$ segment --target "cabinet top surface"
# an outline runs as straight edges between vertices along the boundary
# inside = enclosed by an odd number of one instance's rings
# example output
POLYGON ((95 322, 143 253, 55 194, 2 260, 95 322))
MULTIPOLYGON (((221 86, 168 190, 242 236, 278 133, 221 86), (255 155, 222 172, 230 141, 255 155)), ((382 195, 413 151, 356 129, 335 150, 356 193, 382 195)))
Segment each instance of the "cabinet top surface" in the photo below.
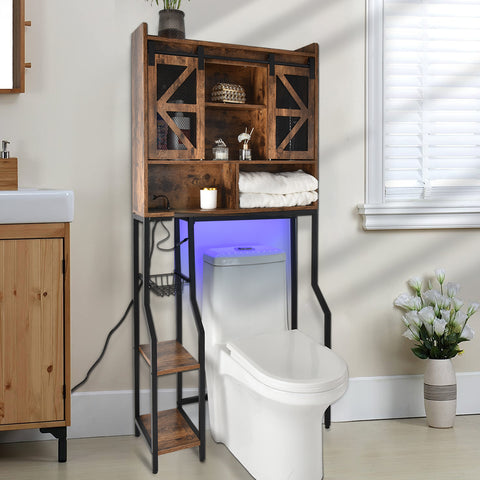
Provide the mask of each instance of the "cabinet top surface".
POLYGON ((318 55, 318 43, 313 43, 294 50, 254 46, 246 45, 197 40, 191 39, 174 39, 161 37, 147 34, 147 24, 141 24, 139 28, 143 28, 146 39, 157 44, 179 49, 181 51, 189 51, 199 46, 203 46, 207 53, 211 53, 226 50, 231 50, 242 51, 244 55, 265 54, 273 54, 293 56, 298 60, 303 58, 306 62, 310 58, 318 55))

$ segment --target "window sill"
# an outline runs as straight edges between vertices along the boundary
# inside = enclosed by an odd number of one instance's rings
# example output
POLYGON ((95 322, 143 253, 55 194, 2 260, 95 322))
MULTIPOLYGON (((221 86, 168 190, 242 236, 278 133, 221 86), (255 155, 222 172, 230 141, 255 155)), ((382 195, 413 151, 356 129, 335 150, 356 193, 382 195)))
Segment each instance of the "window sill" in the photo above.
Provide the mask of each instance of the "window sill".
POLYGON ((435 202, 423 201, 421 202, 411 202, 380 204, 367 204, 357 205, 358 212, 363 218, 363 229, 368 230, 417 229, 441 229, 464 228, 480 228, 480 202, 473 203, 469 202, 435 202))

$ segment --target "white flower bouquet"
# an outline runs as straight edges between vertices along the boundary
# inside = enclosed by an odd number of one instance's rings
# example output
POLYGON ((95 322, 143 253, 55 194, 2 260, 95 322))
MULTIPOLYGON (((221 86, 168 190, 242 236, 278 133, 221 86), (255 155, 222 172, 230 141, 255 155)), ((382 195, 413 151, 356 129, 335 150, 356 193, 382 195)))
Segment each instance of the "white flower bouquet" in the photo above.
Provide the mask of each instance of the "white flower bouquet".
POLYGON ((403 335, 417 344, 411 350, 416 356, 422 359, 450 359, 463 352, 459 347, 459 343, 471 340, 474 335, 474 331, 467 323, 469 319, 479 308, 479 303, 472 303, 465 312, 461 310, 464 304, 457 296, 460 286, 451 282, 444 284, 445 272, 442 268, 435 270, 435 276, 440 288, 439 290, 432 288, 431 282, 428 282, 428 289, 422 292, 422 280, 418 277, 414 277, 407 281, 414 295, 402 294, 394 300, 394 305, 406 311, 402 319, 407 328, 403 335))

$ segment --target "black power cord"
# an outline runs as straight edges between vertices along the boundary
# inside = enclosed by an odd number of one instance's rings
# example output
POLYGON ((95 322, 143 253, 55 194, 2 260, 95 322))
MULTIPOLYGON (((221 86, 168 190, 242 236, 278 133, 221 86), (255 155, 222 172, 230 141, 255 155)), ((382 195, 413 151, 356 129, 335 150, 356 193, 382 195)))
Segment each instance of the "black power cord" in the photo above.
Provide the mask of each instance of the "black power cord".
MULTIPOLYGON (((85 377, 81 382, 74 386, 71 390, 72 394, 74 392, 88 381, 90 375, 103 358, 110 340, 110 339, 115 332, 123 323, 133 305, 134 300, 132 298, 124 314, 120 320, 108 333, 104 346, 100 355, 90 368, 85 377)), ((158 250, 166 252, 173 251, 176 247, 181 245, 188 240, 188 237, 170 248, 163 248, 159 246, 170 238, 170 233, 162 220, 160 222, 166 232, 167 236, 157 242, 156 246, 158 250)), ((158 222, 156 222, 152 230, 152 234, 151 249, 149 253, 151 259, 155 243, 154 244, 155 230, 158 222)), ((143 284, 142 280, 140 279, 138 288, 140 292, 143 284)))
MULTIPOLYGON (((112 328, 108 334, 103 348, 101 353, 97 359, 90 368, 87 373, 85 377, 81 382, 74 386, 71 390, 72 394, 74 392, 88 381, 90 375, 93 371, 98 365, 102 359, 105 353, 110 340, 110 339, 117 329, 122 325, 134 303, 134 300, 132 299, 129 304, 124 314, 118 323, 112 328)), ((143 284, 142 280, 140 280, 138 288, 139 292, 143 284)))
POLYGON ((160 251, 165 252, 169 252, 173 251, 188 240, 188 237, 173 245, 173 247, 166 248, 160 246, 169 239, 171 235, 169 230, 165 225, 163 220, 159 220, 161 221, 155 223, 152 229, 151 236, 151 240, 150 259, 151 261, 154 249, 154 245, 160 251), (155 244, 154 237, 155 239, 155 230, 159 222, 166 233, 165 237, 161 239, 155 244))

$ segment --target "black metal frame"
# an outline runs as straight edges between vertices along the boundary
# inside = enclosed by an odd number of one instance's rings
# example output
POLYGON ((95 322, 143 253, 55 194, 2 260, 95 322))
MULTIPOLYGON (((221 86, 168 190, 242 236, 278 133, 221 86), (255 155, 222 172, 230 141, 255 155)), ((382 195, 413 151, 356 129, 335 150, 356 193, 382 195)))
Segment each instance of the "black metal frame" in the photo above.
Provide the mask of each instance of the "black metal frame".
MULTIPOLYGON (((331 348, 331 313, 318 284, 318 210, 297 210, 290 211, 240 214, 234 215, 183 214, 174 217, 174 273, 189 284, 189 297, 198 336, 198 361, 200 365, 198 376, 198 396, 183 398, 183 379, 181 371, 177 373, 177 408, 200 440, 199 453, 200 462, 205 460, 205 429, 206 391, 204 330, 196 294, 195 237, 195 222, 212 221, 266 219, 289 219, 290 235, 291 317, 291 329, 298 329, 298 216, 311 216, 311 286, 324 314, 324 342, 326 347, 331 348), (188 276, 184 275, 181 270, 180 221, 187 221, 188 235, 188 276), (183 408, 184 405, 198 402, 198 430, 183 408)), ((156 365, 153 359, 157 359, 157 338, 150 305, 150 291, 147 280, 150 276, 150 260, 151 238, 150 223, 166 219, 163 217, 150 218, 133 215, 134 283, 134 387, 135 435, 139 436, 141 432, 146 439, 152 454, 152 473, 158 473, 158 381, 156 365), (140 343, 140 294, 137 282, 143 277, 144 281, 143 286, 143 309, 149 333, 152 363, 151 368, 151 436, 147 431, 140 419, 139 347, 140 343), (143 275, 140 272, 139 223, 143 223, 143 275)), ((176 293, 176 340, 182 344, 183 332, 182 289, 176 293)), ((331 422, 330 406, 326 411, 324 419, 325 427, 329 429, 331 422)))
MULTIPOLYGON (((157 356, 157 336, 150 304, 150 289, 147 282, 150 277, 151 223, 166 219, 162 218, 146 218, 133 215, 134 287, 134 393, 135 435, 143 434, 150 448, 152 455, 152 473, 158 473, 158 378, 155 360, 157 356), (138 287, 138 281, 143 278, 143 311, 146 321, 150 340, 151 364, 150 368, 151 398, 151 428, 149 433, 140 418, 140 361, 139 357, 140 335, 140 293, 138 287), (140 223, 143 224, 143 273, 140 272, 140 245, 139 241, 140 223)), ((177 409, 200 441, 199 452, 200 462, 205 460, 205 411, 206 389, 204 339, 204 331, 195 294, 190 293, 190 299, 198 334, 199 392, 198 396, 183 398, 183 383, 182 372, 177 372, 177 409), (183 405, 199 402, 199 408, 198 429, 184 410, 183 405)), ((189 243, 189 278, 181 273, 181 260, 178 219, 174 218, 174 227, 175 246, 174 253, 174 273, 184 281, 190 283, 190 292, 196 292, 194 243, 189 243)), ((178 289, 176 293, 176 340, 182 344, 183 333, 182 290, 178 289)))

